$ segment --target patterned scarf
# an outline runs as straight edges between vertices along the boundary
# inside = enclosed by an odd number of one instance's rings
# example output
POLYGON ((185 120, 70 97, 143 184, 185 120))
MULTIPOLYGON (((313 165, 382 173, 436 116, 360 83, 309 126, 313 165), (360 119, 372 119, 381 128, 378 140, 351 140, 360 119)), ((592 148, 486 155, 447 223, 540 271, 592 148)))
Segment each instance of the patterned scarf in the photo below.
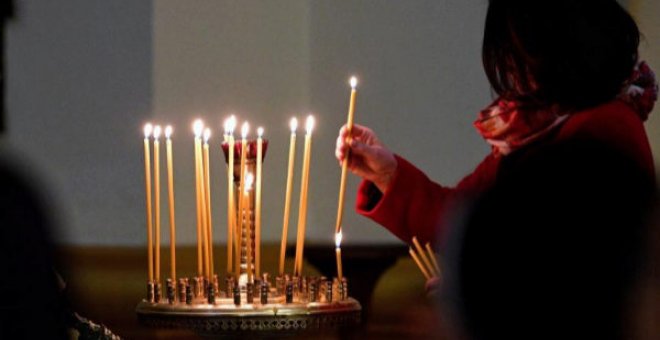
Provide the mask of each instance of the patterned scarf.
MULTIPOLYGON (((546 110, 526 111, 517 101, 510 101, 498 98, 489 106, 480 112, 477 119, 474 123, 475 127, 482 136, 493 148, 494 153, 506 155, 521 147, 543 138, 569 118, 569 114, 560 114, 558 109, 552 107, 546 110)), ((645 122, 652 109, 658 97, 658 86, 655 75, 646 62, 642 61, 636 65, 630 78, 617 98, 627 103, 645 122)))

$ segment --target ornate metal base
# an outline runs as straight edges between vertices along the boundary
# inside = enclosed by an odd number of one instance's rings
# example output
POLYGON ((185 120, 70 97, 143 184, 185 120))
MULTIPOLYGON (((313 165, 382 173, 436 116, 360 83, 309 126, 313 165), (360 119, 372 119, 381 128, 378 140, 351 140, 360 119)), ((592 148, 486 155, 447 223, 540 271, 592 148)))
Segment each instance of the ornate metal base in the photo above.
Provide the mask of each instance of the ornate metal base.
POLYGON ((295 333, 325 329, 336 329, 358 325, 360 321, 361 307, 358 301, 350 297, 342 301, 299 303, 295 302, 287 304, 281 302, 277 302, 265 305, 253 304, 234 305, 233 299, 219 297, 214 305, 204 304, 194 304, 190 305, 182 304, 152 303, 144 300, 137 305, 136 312, 140 323, 149 326, 163 328, 180 328, 189 329, 203 335, 216 335, 244 333, 295 333))

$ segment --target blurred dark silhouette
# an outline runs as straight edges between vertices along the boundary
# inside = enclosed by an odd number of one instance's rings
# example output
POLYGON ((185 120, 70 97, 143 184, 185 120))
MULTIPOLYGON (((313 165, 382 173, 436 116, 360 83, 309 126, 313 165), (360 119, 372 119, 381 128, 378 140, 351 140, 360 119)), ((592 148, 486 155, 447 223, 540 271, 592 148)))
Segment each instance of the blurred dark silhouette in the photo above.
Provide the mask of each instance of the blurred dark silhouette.
POLYGON ((25 171, 5 158, 0 157, 0 268, 2 275, 0 281, 0 339, 55 339, 67 337, 64 316, 65 304, 61 292, 61 286, 55 271, 56 263, 50 239, 52 224, 42 194, 35 185, 34 179, 25 175, 25 171))
POLYGON ((471 339, 624 339, 630 330, 629 309, 633 285, 639 281, 645 260, 648 231, 647 219, 654 199, 654 179, 626 156, 607 146, 591 141, 575 140, 550 146, 541 146, 531 152, 513 154, 503 163, 496 185, 474 204, 460 230, 453 236, 454 248, 449 250, 448 261, 449 274, 447 298, 452 299, 464 327, 471 339))
POLYGON ((6 114, 5 99, 5 76, 6 72, 5 61, 5 31, 6 33, 5 23, 14 16, 15 10, 13 0, 3 0, 0 3, 0 133, 4 132, 5 128, 5 118, 6 114))

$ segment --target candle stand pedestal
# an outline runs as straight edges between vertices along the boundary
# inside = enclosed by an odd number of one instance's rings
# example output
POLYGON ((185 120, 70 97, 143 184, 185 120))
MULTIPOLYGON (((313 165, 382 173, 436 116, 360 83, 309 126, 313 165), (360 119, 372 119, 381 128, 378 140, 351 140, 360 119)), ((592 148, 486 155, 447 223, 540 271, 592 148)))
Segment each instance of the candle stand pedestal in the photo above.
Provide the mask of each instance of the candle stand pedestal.
MULTIPOLYGON (((144 300, 137 305, 136 312, 140 323, 150 327, 188 329, 205 336, 240 335, 260 335, 294 334, 324 330, 352 328, 358 325, 361 320, 361 306, 358 301, 350 297, 335 301, 310 302, 305 299, 297 298, 291 303, 286 303, 284 295, 276 295, 276 290, 270 290, 271 295, 275 295, 269 299, 269 303, 265 304, 255 303, 251 304, 247 303, 236 305, 234 298, 220 297, 216 298, 214 304, 209 304, 204 300, 198 300, 191 304, 183 302, 177 302, 170 304, 166 301, 155 303, 144 300)), ((240 301, 246 301, 246 292, 241 292, 240 301)))

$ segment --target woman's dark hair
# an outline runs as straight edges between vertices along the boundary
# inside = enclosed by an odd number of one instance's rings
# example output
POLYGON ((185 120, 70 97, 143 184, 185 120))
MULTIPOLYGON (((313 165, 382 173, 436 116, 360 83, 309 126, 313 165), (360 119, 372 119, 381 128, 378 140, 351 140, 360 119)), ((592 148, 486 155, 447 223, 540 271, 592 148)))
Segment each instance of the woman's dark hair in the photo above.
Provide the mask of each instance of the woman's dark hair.
POLYGON ((494 91, 504 98, 539 107, 558 105, 562 110, 571 111, 594 106, 611 100, 620 92, 624 83, 630 76, 637 59, 637 50, 639 42, 639 30, 633 18, 614 0, 490 0, 485 26, 482 55, 485 71, 494 91))

